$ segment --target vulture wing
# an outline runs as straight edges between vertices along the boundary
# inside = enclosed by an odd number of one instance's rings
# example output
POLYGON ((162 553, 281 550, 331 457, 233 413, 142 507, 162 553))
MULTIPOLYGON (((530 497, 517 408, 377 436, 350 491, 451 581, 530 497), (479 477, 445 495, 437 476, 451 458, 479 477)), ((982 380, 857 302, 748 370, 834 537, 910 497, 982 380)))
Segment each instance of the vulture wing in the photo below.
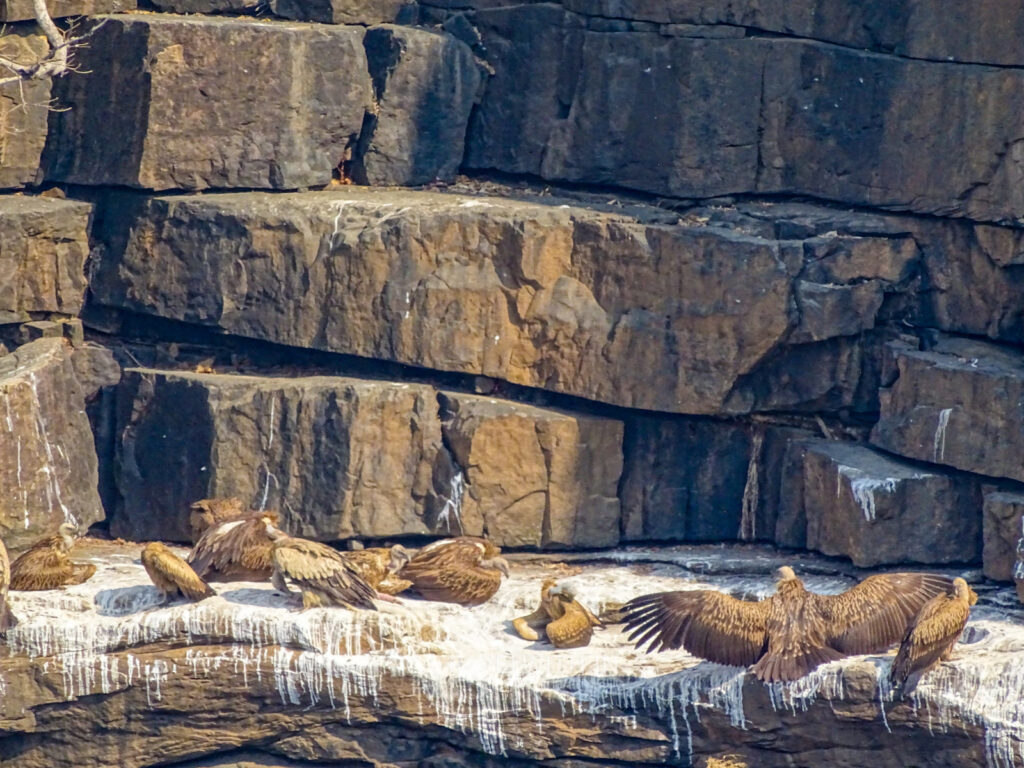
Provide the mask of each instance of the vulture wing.
POLYGON ((625 623, 631 640, 636 642, 637 647, 647 644, 647 651, 684 648, 693 655, 718 663, 739 666, 748 666, 755 663, 764 651, 767 643, 768 601, 754 602, 741 601, 721 592, 705 590, 659 592, 630 600, 623 609, 625 623))
POLYGON ((549 622, 546 627, 546 633, 550 642, 557 648, 573 648, 587 646, 592 638, 594 624, 590 613, 580 604, 575 600, 565 605, 561 617, 549 622))
POLYGON ((33 591, 55 589, 66 584, 73 576, 73 565, 65 552, 57 547, 62 545, 57 536, 39 542, 19 556, 11 566, 11 590, 33 591))
POLYGON ((931 598, 947 593, 953 581, 946 577, 922 573, 889 573, 871 576, 852 588, 838 595, 809 595, 819 615, 825 621, 826 643, 836 650, 849 655, 881 653, 903 638, 911 621, 931 598))
POLYGON ((188 561, 198 576, 205 577, 214 573, 241 578, 269 578, 272 568, 271 556, 272 542, 267 533, 263 516, 251 516, 222 523, 211 528, 202 535, 190 554, 188 561))
POLYGON ((497 570, 477 567, 484 558, 499 555, 501 550, 480 537, 459 537, 435 542, 420 550, 403 568, 400 575, 412 582, 413 589, 426 599, 468 605, 478 605, 488 601, 500 587, 501 575, 497 570))
POLYGON ((927 602, 907 630, 890 671, 890 680, 893 685, 903 685, 914 672, 923 673, 939 662, 952 650, 967 622, 970 610, 969 601, 959 600, 946 595, 941 595, 927 602))
POLYGON ((14 628, 18 622, 13 614, 7 601, 7 595, 11 581, 11 575, 9 559, 6 549, 2 541, 0 541, 0 637, 4 636, 8 630, 14 628))
POLYGON ((166 548, 156 548, 147 546, 143 551, 141 557, 142 563, 155 585, 164 592, 172 592, 175 588, 192 601, 198 601, 216 594, 208 584, 200 578, 189 564, 166 548))
POLYGON ((331 604, 376 609, 373 599, 377 596, 375 590, 363 579, 355 568, 337 551, 322 543, 296 538, 280 541, 274 548, 272 554, 275 570, 289 578, 302 589, 314 591, 326 597, 331 604))

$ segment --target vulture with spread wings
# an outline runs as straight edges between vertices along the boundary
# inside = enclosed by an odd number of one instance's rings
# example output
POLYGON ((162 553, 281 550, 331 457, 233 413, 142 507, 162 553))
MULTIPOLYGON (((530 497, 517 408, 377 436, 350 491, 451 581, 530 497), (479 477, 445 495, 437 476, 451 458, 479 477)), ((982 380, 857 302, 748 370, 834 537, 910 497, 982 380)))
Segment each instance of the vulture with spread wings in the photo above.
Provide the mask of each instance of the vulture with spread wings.
POLYGON ((908 625, 925 603, 950 589, 951 578, 919 573, 893 573, 874 575, 839 595, 824 595, 808 592, 791 567, 785 566, 777 570, 777 593, 759 602, 742 601, 720 592, 705 590, 663 592, 636 597, 624 607, 624 620, 631 639, 649 651, 684 648, 695 656, 718 663, 737 666, 753 666, 751 671, 763 682, 780 682, 797 680, 822 664, 851 655, 881 653, 904 637, 908 625))
POLYGON ((216 595, 207 583, 200 578, 189 564, 179 557, 161 542, 150 542, 141 552, 141 561, 150 578, 163 595, 164 602, 180 594, 192 601, 197 601, 216 595))
POLYGON ((416 553, 400 572, 400 576, 412 582, 411 591, 429 600, 455 603, 467 606, 479 605, 490 599, 500 587, 503 575, 507 577, 509 572, 508 562, 500 556, 500 548, 483 538, 463 536, 433 542, 416 553))
POLYGON ((922 675, 940 662, 950 659, 952 651, 968 621, 971 606, 978 598, 963 578, 955 578, 949 591, 930 599, 914 617, 903 638, 899 650, 890 670, 890 682, 900 696, 913 690, 922 675))
POLYGON ((66 523, 58 527, 58 534, 41 540, 19 556, 11 566, 11 578, 10 589, 22 591, 33 591, 57 589, 62 586, 80 584, 92 577, 96 571, 96 565, 72 563, 68 554, 75 544, 76 526, 66 523))
POLYGON ((341 553, 327 545, 314 541, 289 536, 277 529, 268 526, 268 533, 273 541, 272 555, 273 569, 272 582, 275 588, 286 594, 293 594, 288 585, 288 579, 302 591, 303 608, 335 606, 376 610, 374 600, 378 595, 347 558, 347 553, 341 553))
POLYGON ((188 561, 198 576, 209 581, 262 581, 270 578, 273 568, 271 558, 272 542, 267 528, 277 522, 277 514, 272 512, 254 514, 215 524, 204 532, 189 554, 188 561))
POLYGON ((7 631, 15 627, 18 622, 13 614, 7 601, 7 595, 11 580, 10 564, 6 549, 2 541, 0 541, 0 638, 4 637, 7 631))

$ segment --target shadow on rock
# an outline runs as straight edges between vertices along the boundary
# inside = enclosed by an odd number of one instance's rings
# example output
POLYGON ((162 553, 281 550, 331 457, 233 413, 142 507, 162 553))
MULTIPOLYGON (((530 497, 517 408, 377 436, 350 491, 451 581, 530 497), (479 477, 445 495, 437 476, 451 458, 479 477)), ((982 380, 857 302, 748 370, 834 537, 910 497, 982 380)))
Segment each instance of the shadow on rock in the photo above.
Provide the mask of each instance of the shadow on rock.
POLYGON ((162 593, 154 586, 148 585, 133 586, 101 590, 95 596, 94 601, 97 607, 97 612, 103 616, 124 616, 142 612, 148 609, 161 605, 163 601, 162 593))

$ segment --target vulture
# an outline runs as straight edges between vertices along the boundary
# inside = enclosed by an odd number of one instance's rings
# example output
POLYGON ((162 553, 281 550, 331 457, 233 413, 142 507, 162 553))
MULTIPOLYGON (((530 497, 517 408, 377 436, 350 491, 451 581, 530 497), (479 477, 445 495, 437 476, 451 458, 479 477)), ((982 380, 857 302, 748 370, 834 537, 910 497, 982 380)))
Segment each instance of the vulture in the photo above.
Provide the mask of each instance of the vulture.
POLYGON ((224 498, 202 499, 195 502, 190 506, 189 522, 192 544, 196 543, 205 531, 220 523, 245 516, 246 512, 240 499, 234 497, 224 498))
POLYGON ((68 585, 81 584, 93 576, 97 570, 94 564, 73 564, 68 555, 74 544, 76 528, 73 524, 64 523, 58 529, 58 534, 41 540, 20 555, 11 566, 11 589, 23 591, 49 590, 68 585))
POLYGON ((638 648, 647 643, 647 651, 684 648, 691 654, 710 661, 735 666, 752 666, 752 673, 766 683, 798 680, 821 664, 852 655, 883 652, 903 637, 911 620, 928 601, 950 589, 951 579, 931 574, 893 573, 874 575, 839 595, 820 595, 807 591, 790 566, 777 569, 777 590, 770 598, 754 602, 739 600, 721 592, 705 590, 663 592, 633 598, 624 608, 624 622, 638 648))
POLYGON ((412 585, 411 581, 395 575, 411 560, 408 552, 402 545, 395 545, 390 548, 370 548, 346 552, 343 556, 356 570, 365 581, 379 593, 393 596, 407 589, 412 585))
POLYGON ((3 638, 8 630, 13 628, 19 623, 13 614, 7 601, 7 595, 11 580, 10 564, 6 549, 2 541, 0 541, 0 638, 3 638))
POLYGON ((270 578, 273 568, 271 557, 272 542, 268 532, 268 526, 272 528, 277 521, 276 512, 257 513, 216 524, 204 532, 189 554, 188 561, 198 576, 209 581, 262 581, 270 578))
POLYGON ((601 621, 575 599, 574 595, 567 587, 559 586, 552 580, 546 580, 541 587, 541 606, 531 614, 514 620, 513 625, 519 635, 528 640, 538 640, 540 629, 551 644, 558 648, 570 648, 583 647, 589 644, 595 626, 601 626, 601 621))
POLYGON ((271 579, 275 588, 286 594, 293 594, 287 584, 286 578, 301 590, 303 608, 334 606, 377 610, 373 601, 377 593, 360 574, 356 567, 349 562, 347 556, 322 543, 289 536, 272 526, 267 526, 268 534, 273 541, 272 552, 273 573, 271 579))
POLYGON ((398 574, 412 582, 412 591, 429 600, 455 603, 467 606, 479 605, 490 599, 497 591, 503 576, 509 575, 509 563, 500 556, 500 549, 484 538, 462 536, 434 542, 418 551, 398 574))
POLYGON ((948 660, 968 620, 971 606, 976 599, 972 600, 973 592, 963 578, 956 578, 948 591, 931 599, 921 608, 907 629, 889 673, 890 682, 897 694, 902 695, 913 690, 922 675, 940 662, 948 660))
POLYGON ((148 575, 162 594, 165 602, 179 594, 192 601, 198 601, 216 594, 208 584, 199 577, 188 563, 174 553, 161 542, 151 542, 142 550, 141 561, 148 575))

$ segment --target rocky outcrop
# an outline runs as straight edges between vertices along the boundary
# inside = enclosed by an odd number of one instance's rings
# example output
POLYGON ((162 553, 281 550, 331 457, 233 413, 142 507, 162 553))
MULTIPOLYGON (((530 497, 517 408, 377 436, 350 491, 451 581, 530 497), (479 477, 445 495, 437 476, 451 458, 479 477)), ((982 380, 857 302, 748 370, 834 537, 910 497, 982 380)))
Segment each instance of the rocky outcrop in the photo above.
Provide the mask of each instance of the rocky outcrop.
POLYGON ((89 250, 88 230, 92 207, 87 203, 38 197, 19 197, 0 198, 0 274, 4 274, 4 282, 0 284, 0 321, 9 322, 29 318, 29 313, 59 313, 77 316, 84 302, 86 286, 84 269, 89 250))
POLYGON ((1024 493, 991 491, 984 494, 983 523, 983 557, 984 573, 987 578, 1007 582, 1017 577, 1019 581, 1024 581, 1024 573, 1017 574, 1018 564, 1024 557, 1024 493))
MULTIPOLYGON (((47 134, 48 105, 51 97, 51 82, 48 77, 27 82, 10 82, 0 87, 0 145, 3 161, 0 165, 0 189, 20 188, 35 182, 39 171, 40 160, 47 134)), ((47 52, 46 38, 32 26, 18 25, 5 30, 0 39, 0 56, 26 66, 37 61, 47 52)), ((16 6, 9 11, 17 16, 19 12, 16 6)))
POLYGON ((84 410, 86 397, 95 392, 95 382, 107 377, 82 376, 86 384, 79 380, 78 371, 90 368, 88 351, 74 350, 61 338, 43 338, 24 345, 0 359, 0 423, 4 427, 0 441, 0 487, 7 489, 0 497, 0 535, 8 549, 17 551, 52 533, 64 522, 76 523, 82 531, 105 517, 97 490, 97 459, 89 422, 84 410), (80 356, 78 367, 72 360, 80 356))
MULTIPOLYGON (((135 0, 47 0, 46 6, 51 18, 58 18, 122 12, 135 9, 136 5, 135 0)), ((3 0, 0 4, 0 21, 7 22, 34 20, 35 16, 32 0, 3 0)))
POLYGON ((415 0, 317 0, 313 2, 294 0, 270 0, 270 10, 277 16, 290 19, 337 24, 355 24, 370 25, 395 22, 404 19, 408 20, 415 17, 415 0))

